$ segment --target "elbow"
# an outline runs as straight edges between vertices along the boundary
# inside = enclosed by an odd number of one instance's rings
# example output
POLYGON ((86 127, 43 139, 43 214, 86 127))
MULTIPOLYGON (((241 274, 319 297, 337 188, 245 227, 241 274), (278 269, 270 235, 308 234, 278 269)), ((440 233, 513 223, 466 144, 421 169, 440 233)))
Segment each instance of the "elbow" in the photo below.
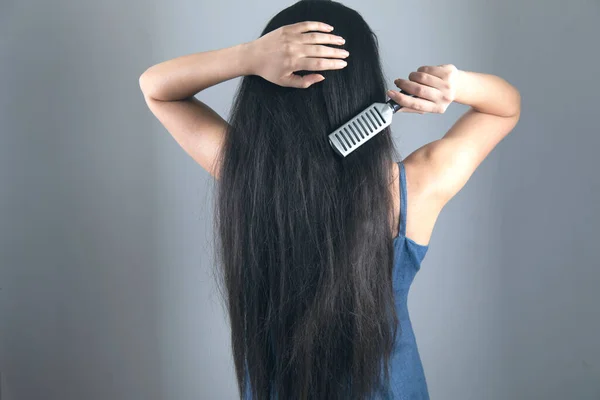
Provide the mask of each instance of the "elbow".
POLYGON ((513 96, 513 100, 511 102, 510 112, 508 114, 509 117, 519 119, 521 110, 521 97, 520 93, 517 89, 513 87, 514 92, 513 96))
POLYGON ((520 119, 521 109, 521 97, 518 91, 515 88, 515 98, 513 107, 511 107, 512 112, 505 118, 509 119, 511 121, 511 125, 509 130, 507 131, 507 135, 508 134, 513 131, 513 130, 518 123, 520 119))
POLYGON ((140 89, 144 95, 145 96, 147 95, 148 87, 149 86, 148 82, 148 78, 146 74, 146 72, 145 72, 140 75, 139 80, 138 79, 140 89))
POLYGON ((514 116, 518 118, 519 116, 520 118, 521 106, 521 95, 519 91, 515 88, 515 109, 514 116))
POLYGON ((147 97, 152 98, 152 90, 153 85, 150 73, 148 68, 147 70, 143 72, 140 76, 138 81, 140 89, 146 98, 147 97))

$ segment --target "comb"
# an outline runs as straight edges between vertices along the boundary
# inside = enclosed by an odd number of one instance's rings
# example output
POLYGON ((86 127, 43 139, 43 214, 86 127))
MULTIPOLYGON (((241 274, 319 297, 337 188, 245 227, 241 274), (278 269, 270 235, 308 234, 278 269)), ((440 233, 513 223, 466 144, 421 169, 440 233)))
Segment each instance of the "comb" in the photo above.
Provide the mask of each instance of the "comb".
POLYGON ((391 99, 384 103, 376 102, 371 105, 340 127, 328 136, 330 145, 338 155, 345 157, 372 138, 392 123, 393 114, 403 107, 391 99))

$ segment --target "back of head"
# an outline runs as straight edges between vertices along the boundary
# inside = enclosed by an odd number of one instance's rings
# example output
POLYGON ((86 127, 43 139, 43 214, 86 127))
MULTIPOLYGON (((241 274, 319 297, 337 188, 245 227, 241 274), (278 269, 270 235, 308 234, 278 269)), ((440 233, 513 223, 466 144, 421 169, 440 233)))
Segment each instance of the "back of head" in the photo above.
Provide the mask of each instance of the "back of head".
POLYGON ((375 35, 359 13, 335 1, 303 0, 278 13, 267 25, 262 35, 282 26, 303 21, 320 21, 332 25, 336 34, 345 38, 344 48, 349 51, 348 66, 340 70, 320 71, 326 79, 305 89, 281 87, 258 76, 243 77, 233 105, 227 137, 221 156, 221 167, 215 214, 219 241, 217 248, 232 332, 232 349, 241 393, 252 391, 254 399, 268 399, 275 394, 282 399, 362 399, 386 388, 388 365, 397 326, 392 279, 393 250, 392 227, 391 165, 396 154, 388 127, 345 158, 338 157, 329 145, 328 134, 372 103, 385 101, 385 86, 375 35))

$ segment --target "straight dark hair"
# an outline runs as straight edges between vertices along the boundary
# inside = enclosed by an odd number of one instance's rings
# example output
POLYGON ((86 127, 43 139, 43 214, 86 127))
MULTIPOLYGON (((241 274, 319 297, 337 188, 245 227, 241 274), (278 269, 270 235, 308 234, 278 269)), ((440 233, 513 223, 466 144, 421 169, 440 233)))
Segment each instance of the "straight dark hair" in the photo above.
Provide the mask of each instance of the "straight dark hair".
POLYGON ((345 38, 344 48, 349 51, 348 64, 344 69, 321 72, 326 79, 306 89, 280 87, 258 76, 243 76, 233 104, 228 132, 220 157, 221 168, 215 204, 216 254, 221 268, 218 283, 230 317, 232 350, 240 395, 260 399, 361 399, 386 396, 389 382, 389 361, 399 327, 392 284, 393 252, 393 229, 392 168, 397 155, 388 127, 345 158, 338 157, 328 144, 328 134, 372 103, 386 101, 384 78, 380 62, 377 37, 359 13, 335 1, 303 0, 283 10, 270 20, 261 36, 282 26, 307 20, 321 21, 334 26, 334 33, 345 38))

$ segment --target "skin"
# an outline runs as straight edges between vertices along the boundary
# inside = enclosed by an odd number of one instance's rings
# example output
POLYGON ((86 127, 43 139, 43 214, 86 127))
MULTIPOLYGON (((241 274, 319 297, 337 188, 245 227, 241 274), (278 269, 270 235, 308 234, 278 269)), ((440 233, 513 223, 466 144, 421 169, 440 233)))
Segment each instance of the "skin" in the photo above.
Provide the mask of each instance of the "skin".
MULTIPOLYGON (((244 75, 258 75, 278 85, 291 87, 306 88, 325 79, 318 71, 340 69, 346 66, 347 50, 326 46, 343 44, 343 39, 332 33, 333 27, 320 22, 308 21, 281 27, 253 41, 222 49, 186 55, 151 66, 138 79, 147 106, 182 148, 201 166, 218 180, 217 155, 225 137, 227 122, 207 105, 194 97, 197 93, 216 84, 244 75), (300 70, 316 71, 303 77, 293 74, 300 70)), ((419 148, 404 159, 407 178, 407 216, 406 237, 422 245, 428 245, 438 215, 448 201, 462 189, 475 170, 505 136, 513 130, 520 117, 520 95, 516 88, 498 76, 460 70, 451 64, 434 66, 423 66, 410 73, 407 79, 398 79, 394 82, 398 88, 414 97, 390 90, 387 95, 403 107, 398 112, 443 114, 452 102, 471 106, 442 137, 419 148)), ((396 178, 390 188, 395 200, 392 237, 396 237, 400 212, 398 165, 391 163, 396 178)))

